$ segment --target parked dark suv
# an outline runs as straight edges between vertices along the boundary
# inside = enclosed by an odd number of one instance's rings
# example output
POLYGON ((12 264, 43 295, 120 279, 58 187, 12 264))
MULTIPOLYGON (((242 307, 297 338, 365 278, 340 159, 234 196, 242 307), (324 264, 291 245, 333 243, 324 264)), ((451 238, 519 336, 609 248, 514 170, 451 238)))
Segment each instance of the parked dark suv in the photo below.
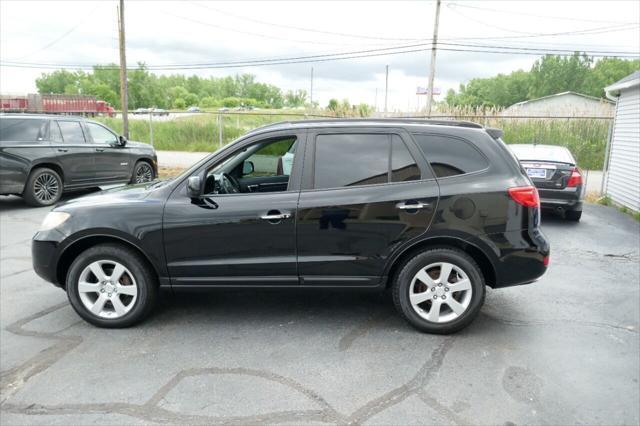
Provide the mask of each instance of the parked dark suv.
POLYGON ((547 269, 549 246, 539 227, 539 202, 537 191, 499 137, 501 132, 468 122, 392 120, 334 120, 278 123, 258 129, 216 152, 173 180, 112 190, 70 201, 52 210, 33 240, 33 264, 38 275, 64 288, 74 309, 90 323, 104 327, 124 327, 138 322, 151 310, 160 287, 176 291, 225 287, 293 287, 383 289, 390 287, 398 310, 414 326, 423 331, 446 334, 463 328, 477 315, 485 297, 485 285, 495 288, 530 283, 540 277, 547 269))
POLYGON ((4 114, 0 116, 0 195, 20 194, 28 204, 35 206, 46 206, 56 203, 64 191, 120 183, 152 181, 157 173, 157 159, 154 149, 149 145, 137 142, 129 142, 102 124, 81 117, 46 115, 4 114))

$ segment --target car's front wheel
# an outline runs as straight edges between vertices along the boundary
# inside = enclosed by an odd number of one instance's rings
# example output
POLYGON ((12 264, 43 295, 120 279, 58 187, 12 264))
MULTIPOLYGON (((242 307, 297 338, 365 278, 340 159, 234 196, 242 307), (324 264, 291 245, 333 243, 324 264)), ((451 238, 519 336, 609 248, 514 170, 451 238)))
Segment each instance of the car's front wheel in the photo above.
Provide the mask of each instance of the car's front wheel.
POLYGON ((154 272, 145 260, 135 251, 125 246, 117 244, 101 244, 93 247, 80 254, 72 264, 67 275, 66 289, 69 300, 76 312, 84 319, 95 326, 109 328, 122 328, 136 324, 149 314, 155 304, 158 288, 154 272))
POLYGON ((143 183, 152 181, 155 177, 154 171, 152 167, 148 162, 144 161, 138 161, 135 166, 132 178, 130 183, 143 183))
POLYGON ((421 331, 438 334, 447 334, 455 332, 469 325, 478 314, 485 298, 485 283, 480 269, 474 260, 462 251, 446 248, 438 248, 419 253, 405 263, 395 277, 392 290, 394 302, 397 309, 411 325, 421 331))

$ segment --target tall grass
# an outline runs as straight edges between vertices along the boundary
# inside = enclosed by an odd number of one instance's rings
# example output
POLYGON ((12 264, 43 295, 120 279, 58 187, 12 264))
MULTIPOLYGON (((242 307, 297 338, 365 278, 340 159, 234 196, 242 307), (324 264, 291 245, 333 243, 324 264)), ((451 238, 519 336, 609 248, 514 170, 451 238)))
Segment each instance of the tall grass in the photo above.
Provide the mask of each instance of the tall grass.
MULTIPOLYGON (((477 122, 484 125, 503 129, 505 143, 534 143, 566 146, 575 155, 579 166, 585 169, 601 169, 604 161, 604 153, 611 119, 571 118, 546 118, 529 119, 500 117, 499 111, 458 110, 443 112, 443 118, 460 118, 477 122)), ((194 151, 215 151, 219 146, 219 131, 216 114, 201 114, 203 115, 181 117, 168 121, 161 121, 154 118, 153 125, 154 147, 159 150, 194 151)), ((254 128, 279 121, 303 119, 304 116, 246 114, 228 114, 223 116, 223 145, 228 143, 254 128)), ((150 125, 148 120, 129 120, 130 140, 150 143, 150 125)), ((114 118, 99 118, 105 124, 118 132, 122 132, 122 120, 114 118)))

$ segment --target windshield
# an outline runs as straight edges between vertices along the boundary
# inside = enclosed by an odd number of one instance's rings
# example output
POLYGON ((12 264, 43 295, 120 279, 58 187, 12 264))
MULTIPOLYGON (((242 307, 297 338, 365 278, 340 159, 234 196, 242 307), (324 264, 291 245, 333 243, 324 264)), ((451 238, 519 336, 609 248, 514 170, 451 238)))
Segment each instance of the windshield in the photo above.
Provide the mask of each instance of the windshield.
POLYGON ((508 146, 520 161, 542 161, 557 162, 575 164, 575 160, 567 148, 559 146, 547 145, 519 144, 512 144, 508 146))

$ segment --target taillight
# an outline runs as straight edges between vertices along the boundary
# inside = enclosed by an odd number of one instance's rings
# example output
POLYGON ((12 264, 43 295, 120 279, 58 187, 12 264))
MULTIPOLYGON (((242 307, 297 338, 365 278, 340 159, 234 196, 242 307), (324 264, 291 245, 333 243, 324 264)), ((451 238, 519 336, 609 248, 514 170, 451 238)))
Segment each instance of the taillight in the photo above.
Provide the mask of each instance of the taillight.
POLYGON ((550 256, 548 255, 543 258, 543 265, 546 267, 548 267, 550 262, 550 256))
POLYGON ((582 176, 579 169, 577 167, 572 170, 572 173, 568 181, 567 186, 570 187, 575 187, 579 185, 582 185, 583 181, 582 180, 582 176))
POLYGON ((527 186, 523 187, 519 187, 509 188, 508 192, 511 198, 519 204, 528 207, 540 207, 540 201, 539 197, 538 192, 535 186, 527 186))

